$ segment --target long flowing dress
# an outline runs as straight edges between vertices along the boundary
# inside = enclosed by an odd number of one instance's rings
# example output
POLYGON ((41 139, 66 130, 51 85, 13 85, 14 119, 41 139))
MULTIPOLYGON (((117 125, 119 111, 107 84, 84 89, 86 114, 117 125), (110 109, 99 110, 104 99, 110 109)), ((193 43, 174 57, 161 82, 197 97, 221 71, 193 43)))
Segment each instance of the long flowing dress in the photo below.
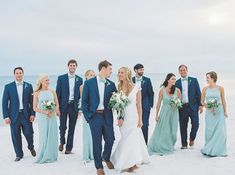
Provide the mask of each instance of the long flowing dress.
POLYGON ((149 154, 152 155, 164 155, 168 154, 173 153, 175 144, 177 139, 177 134, 179 118, 179 114, 178 109, 171 107, 170 102, 172 97, 177 95, 177 91, 176 89, 173 95, 174 96, 169 96, 164 87, 163 90, 163 94, 162 105, 159 116, 159 120, 158 123, 156 123, 154 131, 150 139, 148 146, 149 154))
MULTIPOLYGON (((39 137, 39 145, 38 154, 37 158, 36 163, 50 163, 56 161, 58 157, 58 148, 57 150, 58 142, 58 126, 56 116, 55 114, 49 117, 47 115, 40 113, 36 113, 37 121, 38 119, 39 137)), ((54 97, 52 92, 49 90, 43 90, 45 91, 41 91, 38 97, 39 108, 42 109, 42 104, 43 102, 48 100, 50 101, 54 101, 54 97)))
POLYGON ((122 126, 120 127, 121 137, 121 138, 114 152, 111 157, 111 162, 113 163, 116 170, 121 171, 129 168, 135 165, 139 165, 141 164, 148 163, 149 161, 149 156, 147 148, 141 128, 137 128, 138 122, 138 118, 137 105, 136 107, 137 101, 137 92, 141 89, 138 84, 136 84, 131 92, 128 97, 128 98, 130 102, 126 108, 125 111, 124 121, 122 126))
POLYGON ((88 123, 87 122, 83 116, 83 160, 85 161, 89 161, 94 159, 93 154, 93 148, 92 139, 90 127, 88 123))
POLYGON ((227 154, 226 143, 227 139, 226 132, 226 124, 225 120, 224 111, 221 101, 220 90, 216 87, 214 88, 207 88, 205 98, 206 96, 206 102, 212 99, 216 98, 220 103, 219 107, 213 112, 212 111, 207 109, 205 115, 205 144, 203 148, 201 150, 202 154, 210 156, 226 156, 227 154))

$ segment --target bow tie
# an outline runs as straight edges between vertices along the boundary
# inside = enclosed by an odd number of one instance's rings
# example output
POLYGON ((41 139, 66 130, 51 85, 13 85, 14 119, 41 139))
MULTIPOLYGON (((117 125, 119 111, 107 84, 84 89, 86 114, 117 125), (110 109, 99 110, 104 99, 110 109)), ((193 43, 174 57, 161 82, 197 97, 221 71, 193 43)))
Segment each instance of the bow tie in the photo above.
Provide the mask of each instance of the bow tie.
POLYGON ((23 82, 17 82, 16 85, 19 86, 23 85, 23 82))
POLYGON ((182 81, 188 81, 188 77, 184 77, 186 78, 181 78, 182 81))
POLYGON ((106 83, 106 79, 101 79, 98 81, 105 84, 106 83))
POLYGON ((138 82, 141 82, 142 81, 142 77, 140 78, 136 78, 137 83, 138 82))
POLYGON ((69 75, 69 78, 75 78, 75 75, 69 75))

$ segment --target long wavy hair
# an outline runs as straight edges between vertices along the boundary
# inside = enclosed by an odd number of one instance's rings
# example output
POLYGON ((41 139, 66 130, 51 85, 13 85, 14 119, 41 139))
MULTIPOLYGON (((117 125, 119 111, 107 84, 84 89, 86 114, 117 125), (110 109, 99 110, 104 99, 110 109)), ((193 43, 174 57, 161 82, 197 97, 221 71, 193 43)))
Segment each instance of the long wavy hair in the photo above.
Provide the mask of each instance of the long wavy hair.
MULTIPOLYGON (((124 70, 126 77, 125 77, 128 83, 127 82, 127 87, 125 87, 127 90, 126 95, 128 96, 130 93, 134 85, 133 81, 132 80, 132 76, 131 69, 127 67, 122 67, 118 70, 122 70, 120 69, 124 70)), ((124 85, 122 80, 118 80, 118 91, 120 91, 124 89, 124 85)))
MULTIPOLYGON (((166 77, 164 82, 163 82, 162 86, 167 87, 168 85, 168 81, 174 76, 176 76, 172 73, 168 73, 166 77)), ((169 93, 172 94, 174 94, 176 86, 175 88, 175 85, 172 85, 172 86, 169 93)))
POLYGON ((36 92, 40 91, 42 88, 42 80, 48 77, 48 75, 46 74, 40 74, 38 77, 35 91, 36 92))

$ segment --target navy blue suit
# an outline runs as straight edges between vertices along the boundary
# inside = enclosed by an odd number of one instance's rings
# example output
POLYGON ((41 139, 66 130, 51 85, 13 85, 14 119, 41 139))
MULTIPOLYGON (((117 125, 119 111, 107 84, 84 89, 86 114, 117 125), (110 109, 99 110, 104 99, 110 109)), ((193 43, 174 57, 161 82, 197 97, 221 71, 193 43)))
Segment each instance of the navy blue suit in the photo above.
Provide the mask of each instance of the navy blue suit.
POLYGON ((67 151, 71 151, 73 147, 73 145, 74 133, 77 120, 78 112, 78 107, 80 96, 81 96, 80 91, 80 86, 81 86, 83 82, 82 78, 76 75, 75 76, 74 95, 74 100, 71 102, 69 102, 69 97, 70 93, 69 88, 69 79, 68 74, 64 74, 64 75, 59 76, 57 81, 56 92, 57 94, 60 107, 61 116, 60 117, 60 128, 59 126, 60 132, 60 142, 63 146, 66 142, 65 141, 65 135, 67 127, 67 119, 69 116, 69 128, 67 140, 66 149, 67 151))
MULTIPOLYGON (((149 119, 150 111, 153 106, 154 100, 154 93, 152 85, 150 78, 143 76, 142 78, 141 85, 142 91, 141 89, 142 99, 142 119, 143 123, 142 130, 146 144, 148 143, 148 135, 149 119)), ((134 76, 132 79, 134 83, 136 83, 135 80, 136 80, 134 76)))
MULTIPOLYGON (((183 109, 182 107, 179 111, 179 114, 180 130, 181 136, 181 140, 182 146, 187 146, 188 142, 187 141, 187 132, 189 117, 191 120, 192 127, 191 129, 190 136, 190 140, 194 141, 195 138, 199 127, 199 118, 198 111, 199 107, 201 104, 201 93, 200 89, 199 84, 196 78, 190 77, 188 77, 188 104, 183 105, 183 109)), ((176 82, 176 87, 178 87, 182 94, 182 83, 181 79, 178 79, 176 82)))
POLYGON ((22 142, 21 133, 21 128, 28 143, 28 149, 30 150, 34 149, 33 140, 33 129, 32 124, 29 119, 31 115, 35 115, 35 113, 33 110, 33 90, 32 85, 26 82, 23 83, 23 96, 22 100, 23 104, 23 108, 21 112, 20 109, 19 98, 15 81, 11 83, 10 83, 5 86, 2 102, 3 117, 4 119, 8 117, 10 118, 11 122, 10 126, 11 130, 11 135, 14 148, 16 154, 16 158, 17 157, 23 158, 22 142))
POLYGON ((104 93, 104 109, 103 113, 96 113, 100 100, 98 86, 97 81, 97 77, 95 77, 85 81, 83 89, 82 100, 82 109, 84 116, 88 123, 89 123, 92 135, 93 143, 93 152, 96 169, 103 168, 102 162, 102 158, 107 161, 109 161, 113 144, 115 137, 114 139, 113 120, 113 116, 112 111, 113 110, 109 109, 108 104, 113 92, 117 91, 116 90, 115 84, 111 81, 110 80, 106 80, 104 93), (102 149, 102 135, 104 138, 105 142, 103 154, 101 157, 102 149))

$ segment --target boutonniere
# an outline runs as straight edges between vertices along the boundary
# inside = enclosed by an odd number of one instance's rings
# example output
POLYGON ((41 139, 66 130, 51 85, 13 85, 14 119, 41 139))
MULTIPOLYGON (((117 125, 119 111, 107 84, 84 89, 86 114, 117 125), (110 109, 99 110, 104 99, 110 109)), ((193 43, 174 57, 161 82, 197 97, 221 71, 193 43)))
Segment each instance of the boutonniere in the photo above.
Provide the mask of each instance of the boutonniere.
POLYGON ((141 83, 144 84, 145 82, 145 80, 142 80, 141 83))
POLYGON ((110 84, 110 82, 106 80, 106 86, 107 88, 110 84))
POLYGON ((24 86, 25 89, 29 86, 25 83, 24 86))
POLYGON ((75 79, 76 83, 77 82, 79 81, 77 76, 75 79))
POLYGON ((189 77, 189 85, 192 81, 189 77))

